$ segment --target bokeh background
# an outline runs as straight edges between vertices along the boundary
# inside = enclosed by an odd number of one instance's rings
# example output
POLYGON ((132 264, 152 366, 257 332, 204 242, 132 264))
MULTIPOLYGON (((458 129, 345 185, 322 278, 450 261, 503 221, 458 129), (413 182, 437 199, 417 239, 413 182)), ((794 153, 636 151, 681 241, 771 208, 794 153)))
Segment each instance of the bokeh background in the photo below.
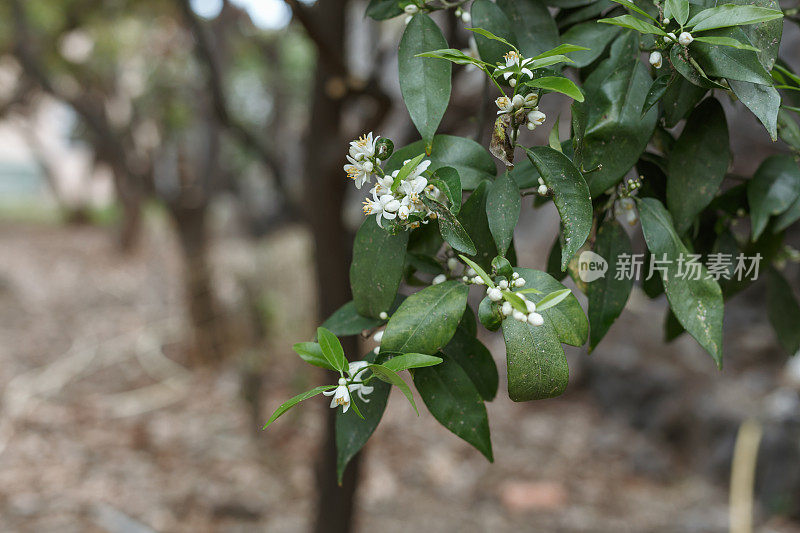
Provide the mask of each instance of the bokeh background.
MULTIPOLYGON (((351 235, 361 222, 360 199, 341 169, 349 140, 371 130, 401 146, 417 138, 398 93, 395 49, 404 27, 402 18, 379 24, 363 17, 366 1, 353 0, 1 0, 0 5, 0 531, 18 532, 206 532, 485 531, 642 532, 729 531, 731 458, 742 425, 763 435, 757 457, 755 487, 757 531, 800 532, 800 361, 781 352, 763 310, 763 291, 756 284, 726 307, 724 372, 686 335, 664 344, 665 302, 635 288, 625 313, 593 354, 570 348, 571 383, 564 397, 515 405, 502 392, 488 407, 496 460, 493 465, 422 412, 418 419, 402 398, 392 397, 383 421, 342 489, 331 480, 330 413, 325 401, 309 401, 263 432, 258 428, 281 401, 330 378, 293 355, 291 343, 310 339, 318 322, 347 301, 351 235)), ((488 141, 494 95, 479 73, 456 67, 453 99, 440 131, 488 141)), ((770 143, 761 126, 736 102, 725 102, 735 152, 734 171, 749 176, 763 157, 786 147, 770 143)), ((550 206, 535 210, 526 205, 516 239, 520 263, 542 269, 559 223, 550 206)), ((461 20, 436 17, 455 49, 470 46, 461 20)), ((799 69, 797 30, 787 25, 782 55, 799 69)), ((550 121, 568 109, 566 100, 548 95, 542 105, 550 121)), ((483 338, 504 370, 503 338, 487 334, 483 338)), ((372 348, 367 340, 347 344, 351 358, 372 348)), ((550 128, 540 128, 527 142, 543 142, 550 128)))

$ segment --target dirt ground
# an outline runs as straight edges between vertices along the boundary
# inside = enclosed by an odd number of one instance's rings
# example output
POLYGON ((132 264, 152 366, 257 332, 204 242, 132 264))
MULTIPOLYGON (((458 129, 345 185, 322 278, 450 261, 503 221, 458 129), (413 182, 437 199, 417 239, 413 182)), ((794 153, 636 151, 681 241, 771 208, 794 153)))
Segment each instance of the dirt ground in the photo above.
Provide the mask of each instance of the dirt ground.
MULTIPOLYGON (((320 376, 303 368, 289 350, 291 343, 309 336, 314 326, 308 238, 293 230, 259 244, 228 239, 214 248, 218 290, 229 307, 242 297, 242 279, 260 279, 261 301, 270 322, 263 348, 239 351, 218 371, 190 371, 179 354, 184 328, 178 262, 168 230, 158 225, 150 228, 141 249, 132 257, 119 256, 106 229, 4 223, 0 229, 0 532, 305 532, 312 516, 314 481, 312 469, 326 402, 311 401, 287 415, 266 432, 259 432, 241 388, 242 369, 264 368, 261 416, 320 376)), ((357 512, 357 531, 492 532, 519 531, 592 532, 727 532, 727 492, 673 458, 670 451, 597 408, 586 391, 571 387, 561 399, 525 404, 512 404, 501 388, 498 398, 488 406, 496 463, 490 466, 480 454, 439 426, 426 411, 418 419, 402 397, 392 395, 387 412, 367 450, 357 512)), ((775 518, 758 531, 797 532, 799 528, 775 518)), ((502 338, 492 337, 487 341, 502 369, 502 338)), ((577 351, 569 357, 587 357, 577 351)))

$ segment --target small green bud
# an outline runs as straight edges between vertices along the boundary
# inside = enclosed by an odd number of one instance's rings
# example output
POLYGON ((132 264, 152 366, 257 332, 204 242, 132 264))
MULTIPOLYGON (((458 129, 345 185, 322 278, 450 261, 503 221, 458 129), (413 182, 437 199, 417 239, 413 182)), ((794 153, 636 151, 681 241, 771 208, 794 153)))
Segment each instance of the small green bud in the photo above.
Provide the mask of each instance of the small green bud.
POLYGON ((491 263, 492 267, 492 271, 494 275, 505 277, 510 279, 513 273, 513 268, 509 261, 505 258, 501 256, 496 256, 491 263))
POLYGON ((376 155, 379 160, 385 160, 389 158, 393 152, 394 147, 393 143, 390 139, 384 138, 380 138, 376 143, 376 147, 375 151, 376 155))

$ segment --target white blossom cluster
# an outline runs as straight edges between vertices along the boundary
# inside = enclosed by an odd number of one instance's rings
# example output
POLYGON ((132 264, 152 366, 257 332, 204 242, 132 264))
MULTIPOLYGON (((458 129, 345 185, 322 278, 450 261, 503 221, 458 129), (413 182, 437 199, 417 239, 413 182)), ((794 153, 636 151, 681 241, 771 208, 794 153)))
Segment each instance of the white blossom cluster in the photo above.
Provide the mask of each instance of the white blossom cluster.
POLYGON ((524 96, 517 94, 510 98, 506 96, 502 96, 496 99, 495 103, 499 109, 497 115, 516 113, 520 110, 525 110, 525 123, 529 130, 533 130, 544 123, 546 119, 545 113, 541 112, 538 107, 538 96, 535 92, 524 96))
POLYGON ((533 58, 524 58, 517 52, 513 50, 503 56, 505 60, 505 65, 497 67, 494 72, 494 77, 502 75, 505 80, 509 83, 511 87, 515 87, 517 83, 517 74, 520 78, 527 77, 533 80, 533 72, 527 67, 533 62, 533 58))
MULTIPOLYGON (((520 292, 512 292, 518 297, 523 301, 527 309, 527 313, 514 308, 512 304, 507 300, 503 302, 500 309, 502 313, 505 317, 510 317, 521 322, 526 322, 533 326, 541 326, 544 322, 542 315, 536 312, 536 306, 534 302, 527 300, 525 294, 520 292)), ((504 300, 503 292, 511 292, 513 288, 521 288, 525 286, 526 280, 519 275, 518 273, 514 272, 510 281, 503 279, 497 282, 497 287, 487 287, 486 294, 489 299, 493 302, 499 302, 504 300)), ((475 273, 473 269, 468 269, 461 281, 477 285, 482 285, 486 282, 475 273)))
POLYGON ((364 373, 367 369, 368 361, 355 361, 349 363, 347 374, 349 378, 341 377, 338 381, 338 386, 334 389, 322 392, 326 396, 332 396, 330 407, 334 409, 342 405, 344 414, 349 408, 352 401, 352 393, 357 393, 359 397, 363 402, 368 403, 370 400, 364 397, 372 392, 374 388, 363 383, 364 373))
MULTIPOLYGON (((424 159, 402 179, 394 191, 392 190, 400 170, 396 170, 390 174, 385 174, 376 155, 376 147, 379 137, 374 138, 371 132, 350 143, 350 150, 347 156, 348 164, 343 167, 349 178, 353 179, 358 189, 372 180, 374 174, 377 183, 369 190, 371 197, 364 200, 363 211, 365 215, 376 215, 377 224, 383 228, 382 220, 396 220, 400 226, 413 229, 438 216, 423 203, 422 195, 426 194, 438 201, 443 200, 443 195, 439 189, 429 183, 425 174, 431 163, 429 160, 424 159)), ((410 161, 406 160, 404 165, 410 161)))

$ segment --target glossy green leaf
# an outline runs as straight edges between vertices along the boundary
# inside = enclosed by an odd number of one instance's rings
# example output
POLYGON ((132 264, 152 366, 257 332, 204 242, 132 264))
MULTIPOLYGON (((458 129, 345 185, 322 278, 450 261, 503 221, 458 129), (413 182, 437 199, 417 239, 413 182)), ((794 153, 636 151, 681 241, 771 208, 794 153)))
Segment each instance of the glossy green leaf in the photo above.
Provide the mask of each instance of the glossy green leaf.
POLYGON ((672 46, 670 52, 670 62, 677 72, 684 78, 699 87, 725 89, 725 86, 720 83, 709 78, 704 71, 698 70, 696 66, 690 61, 691 55, 687 48, 680 46, 672 46))
MULTIPOLYGON (((773 80, 761 63, 757 54, 753 51, 736 49, 729 46, 717 45, 694 41, 690 47, 690 54, 700 65, 708 77, 721 77, 729 79, 766 85, 772 85, 773 80)), ((739 27, 712 30, 707 36, 721 36, 735 39, 749 45, 749 40, 745 32, 739 27)))
POLYGON ((569 379, 569 371, 565 354, 553 325, 546 318, 543 325, 537 327, 512 319, 505 319, 503 323, 503 331, 506 347, 508 388, 510 398, 517 402, 557 397, 565 391, 569 379))
POLYGON ((425 153, 421 153, 405 162, 396 175, 391 186, 391 192, 395 193, 399 187, 400 183, 408 177, 417 167, 425 157, 425 153))
POLYGON ((481 277, 481 278, 488 287, 496 287, 493 281, 486 271, 479 265, 473 261, 463 255, 458 256, 471 268, 475 271, 477 275, 481 277))
POLYGON ((470 254, 470 258, 485 270, 491 270, 491 260, 496 254, 496 248, 489 225, 486 212, 487 194, 489 182, 482 182, 464 203, 458 217, 462 225, 473 240, 477 250, 475 254, 470 254))
POLYGON ((500 311, 500 307, 493 302, 488 297, 484 297, 479 304, 478 313, 478 317, 482 325, 489 331, 495 331, 501 327, 501 324, 504 317, 500 311))
POLYGON ((800 349, 800 306, 794 296, 793 289, 780 272, 773 268, 769 268, 767 279, 767 311, 769 320, 773 327, 780 343, 789 355, 795 355, 800 349))
POLYGON ((498 5, 488 0, 475 0, 471 7, 471 18, 475 40, 481 59, 493 65, 501 62, 505 64, 503 57, 511 48, 515 47, 515 39, 512 29, 511 23, 506 15, 498 5), (503 40, 498 42, 497 38, 503 40), (484 30, 483 33, 477 30, 484 30))
POLYGON ((483 399, 463 368, 449 357, 445 357, 441 364, 426 368, 415 370, 413 376, 416 388, 431 414, 446 428, 479 450, 489 461, 493 461, 493 456, 487 415, 483 399))
MULTIPOLYGON (((374 389, 367 396, 368 402, 362 402, 357 393, 353 396, 353 402, 360 402, 360 409, 363 419, 350 410, 346 414, 337 409, 335 426, 337 458, 337 475, 340 485, 347 465, 352 459, 364 446, 377 427, 382 417, 386 407, 391 387, 390 385, 380 380, 372 380, 369 385, 374 389)), ((371 353, 363 358, 370 363, 375 360, 375 354, 371 353)))
POLYGON ((637 201, 643 232, 647 246, 651 253, 660 259, 665 257, 669 261, 666 273, 660 273, 671 309, 681 324, 714 359, 720 369, 722 364, 722 337, 723 303, 721 290, 718 283, 712 279, 706 279, 707 271, 702 267, 701 279, 690 279, 677 276, 680 255, 689 253, 675 231, 670 214, 658 200, 651 198, 645 198, 637 201))
POLYGON ((460 210, 462 197, 461 181, 456 169, 452 167, 439 167, 433 174, 430 183, 438 187, 447 197, 449 201, 449 210, 456 216, 460 210))
POLYGON ((783 154, 771 156, 763 161, 757 170, 752 179, 747 182, 747 195, 750 208, 752 236, 753 241, 757 240, 766 227, 770 216, 781 214, 788 209, 800 194, 800 168, 791 156, 783 154))
MULTIPOLYGON (((483 179, 494 179, 496 171, 495 163, 490 153, 481 145, 470 139, 449 135, 439 134, 434 137, 431 151, 427 159, 431 161, 428 171, 433 171, 445 166, 449 166, 456 169, 461 180, 462 187, 466 190, 474 190, 483 179)), ((402 167, 404 161, 413 157, 424 151, 425 147, 423 141, 421 140, 395 151, 387 161, 385 171, 389 173, 402 167)))
POLYGON ((398 387, 407 399, 415 411, 419 416, 419 412, 415 402, 410 388, 406 382, 393 370, 384 365, 378 364, 370 364, 368 367, 377 378, 391 385, 398 387))
POLYGON ((717 193, 724 177, 731 159, 728 129, 724 111, 721 105, 715 98, 711 97, 703 101, 691 114, 682 133, 669 154, 668 173, 666 196, 668 208, 675 221, 676 230, 680 235, 687 231, 698 214, 705 209, 717 193))
POLYGON ((415 57, 436 58, 447 60, 454 63, 462 65, 471 64, 481 67, 487 64, 486 63, 478 59, 472 57, 457 49, 446 48, 418 54, 415 57))
POLYGON ((695 32, 727 27, 753 24, 781 18, 783 15, 780 10, 748 5, 740 5, 726 4, 720 6, 712 7, 704 10, 698 13, 687 22, 686 26, 690 28, 695 32))
POLYGON ((578 86, 571 80, 565 77, 553 76, 547 76, 526 82, 525 85, 532 87, 539 88, 564 94, 577 101, 582 102, 584 98, 583 94, 578 86))
POLYGON ((622 268, 621 257, 625 254, 632 255, 632 248, 630 239, 620 224, 615 219, 610 219, 603 222, 598 229, 594 245, 594 251, 608 262, 608 268, 605 275, 587 284, 588 310, 588 316, 590 327, 590 351, 596 347, 622 312, 626 304, 633 285, 633 279, 622 276, 617 280, 616 272, 622 268))
POLYGON ((635 12, 646 17, 655 22, 656 20, 654 17, 642 9, 634 3, 628 0, 612 0, 616 3, 622 5, 635 12))
POLYGON ((412 121, 420 133, 425 144, 425 153, 430 153, 434 135, 448 105, 451 91, 451 64, 446 60, 416 57, 418 54, 447 47, 447 42, 435 22, 428 15, 420 13, 414 16, 407 26, 399 45, 398 57, 399 80, 403 100, 409 112, 412 121))
POLYGON ((662 99, 664 118, 666 127, 673 127, 690 113, 707 92, 707 88, 700 87, 694 84, 682 76, 678 76, 676 80, 669 84, 662 99))
POLYGON ((283 403, 271 416, 262 428, 265 429, 278 418, 292 407, 300 402, 313 397, 325 391, 331 390, 336 388, 336 385, 327 385, 318 387, 300 394, 283 403))
POLYGON ((597 22, 601 23, 610 24, 634 30, 644 34, 652 34, 662 36, 666 35, 666 33, 658 27, 632 15, 627 14, 616 17, 598 20, 597 22))
POLYGON ((774 87, 752 83, 733 80, 729 80, 729 85, 736 96, 762 123, 773 141, 777 141, 778 115, 780 109, 781 99, 780 93, 774 87))
POLYGON ((431 366, 441 363, 442 358, 425 354, 413 353, 407 353, 393 357, 382 365, 396 372, 398 372, 414 368, 419 368, 431 366))
POLYGON ((430 286, 408 297, 391 317, 385 329, 381 345, 381 352, 402 354, 412 352, 433 355, 450 341, 463 314, 467 303, 468 287, 460 282, 448 281, 443 283, 430 286))
POLYGON ((574 52, 571 56, 575 62, 575 67, 582 68, 589 65, 601 56, 610 43, 618 34, 621 31, 618 26, 598 24, 593 21, 574 25, 562 35, 564 41, 573 43, 589 48, 585 51, 574 52))
POLYGON ((751 45, 743 43, 731 37, 719 36, 699 36, 694 38, 694 41, 710 44, 728 46, 742 50, 748 50, 758 52, 759 49, 751 45))
POLYGON ((497 5, 504 11, 507 16, 521 52, 524 57, 534 57, 557 46, 559 42, 559 36, 556 24, 544 2, 540 0, 498 0, 497 5))
POLYGON ((519 217, 521 206, 521 199, 517 185, 509 176, 508 172, 505 172, 489 185, 486 200, 486 212, 488 224, 491 232, 499 255, 504 257, 513 239, 513 234, 519 217))
POLYGON ((338 309, 327 319, 323 322, 322 326, 328 329, 335 335, 340 337, 358 335, 363 331, 371 329, 380 325, 383 321, 378 318, 365 317, 359 314, 356 309, 355 302, 350 301, 338 309))
POLYGON ((586 241, 591 231, 593 216, 591 197, 588 186, 580 172, 566 156, 548 147, 535 147, 526 150, 527 155, 538 171, 546 185, 553 191, 555 204, 561 218, 564 241, 562 249, 561 267, 564 271, 570 260, 586 241))
POLYGON ((394 235, 378 226, 374 216, 368 216, 356 234, 353 248, 353 260, 350 270, 350 279, 355 307, 359 314, 366 317, 378 318, 381 312, 388 312, 393 302, 402 278, 406 246, 409 238, 409 232, 401 231, 394 235))
POLYGON ((337 370, 344 373, 348 368, 348 363, 344 353, 342 345, 336 336, 324 327, 317 327, 317 338, 323 355, 330 364, 337 370))
POLYGON ((536 305, 536 309, 539 313, 556 306, 572 294, 570 289, 564 289, 558 290, 545 295, 536 305))
POLYGON ((652 83, 645 99, 642 110, 642 117, 656 104, 660 101, 667 91, 670 82, 673 79, 671 74, 665 74, 656 78, 652 83))
MULTIPOLYGON (((586 343, 589 333, 589 322, 575 295, 571 293, 565 300, 558 305, 545 310, 541 314, 552 324, 560 342, 574 346, 581 346, 586 343)), ((567 288, 547 273, 533 269, 521 268, 515 268, 515 270, 526 282, 520 291, 526 293, 526 298, 537 304, 547 294, 567 288), (528 292, 533 289, 538 292, 528 292)))
POLYGON ((472 254, 476 254, 476 248, 471 238, 459 221, 445 205, 426 195, 422 199, 424 204, 430 209, 437 214, 439 227, 442 238, 454 249, 461 252, 472 254))
POLYGON ((312 365, 334 371, 338 370, 325 356, 320 345, 315 342, 301 342, 293 345, 293 350, 305 361, 312 365))
POLYGON ((398 16, 403 14, 403 8, 398 0, 370 0, 366 10, 366 15, 376 20, 384 20, 398 16))
POLYGON ((664 16, 668 18, 673 18, 682 26, 687 22, 689 15, 689 4, 688 0, 666 0, 665 7, 664 16))
POLYGON ((499 380, 497 367, 489 350, 476 338, 459 329, 449 343, 442 349, 443 353, 462 367, 484 400, 491 401, 496 395, 498 388, 499 380))

